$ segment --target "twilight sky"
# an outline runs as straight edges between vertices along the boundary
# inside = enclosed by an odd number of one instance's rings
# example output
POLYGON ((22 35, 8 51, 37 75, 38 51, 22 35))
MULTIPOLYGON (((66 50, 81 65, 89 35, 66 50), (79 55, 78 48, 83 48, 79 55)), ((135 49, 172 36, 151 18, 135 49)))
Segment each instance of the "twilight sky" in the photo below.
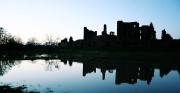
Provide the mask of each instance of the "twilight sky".
POLYGON ((116 24, 119 19, 125 22, 131 22, 135 21, 139 22, 140 26, 145 25, 149 25, 151 21, 154 26, 157 33, 157 38, 160 39, 161 37, 161 31, 165 28, 168 34, 169 32, 174 39, 180 38, 180 0, 0 0, 0 27, 4 27, 6 31, 7 31, 13 35, 21 37, 25 43, 30 37, 36 37, 40 40, 43 40, 46 34, 51 34, 55 37, 58 36, 62 39, 66 37, 68 38, 72 35, 74 40, 81 39, 83 38, 83 28, 85 25, 88 29, 93 30, 98 32, 98 35, 100 35, 103 29, 103 24, 107 24, 107 28, 108 32, 113 31, 117 34, 116 30, 117 26, 116 24))

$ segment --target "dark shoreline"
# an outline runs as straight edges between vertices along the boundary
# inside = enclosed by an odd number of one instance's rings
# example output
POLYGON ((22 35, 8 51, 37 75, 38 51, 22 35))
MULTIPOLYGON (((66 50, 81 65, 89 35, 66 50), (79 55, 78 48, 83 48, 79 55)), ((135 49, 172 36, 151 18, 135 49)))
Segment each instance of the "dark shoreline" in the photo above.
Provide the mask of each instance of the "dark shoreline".
POLYGON ((10 51, 2 50, 0 52, 0 59, 3 60, 26 60, 45 59, 45 60, 52 59, 94 59, 106 59, 113 60, 111 59, 120 60, 129 60, 136 61, 155 62, 168 62, 175 63, 180 61, 180 49, 176 48, 145 48, 147 47, 141 48, 127 48, 109 47, 72 47, 68 46, 70 47, 32 47, 32 48, 19 51, 17 50, 10 51), (41 55, 44 54, 52 55, 48 57, 35 57, 35 55, 41 55), (24 57, 24 55, 26 55, 29 57, 24 57))

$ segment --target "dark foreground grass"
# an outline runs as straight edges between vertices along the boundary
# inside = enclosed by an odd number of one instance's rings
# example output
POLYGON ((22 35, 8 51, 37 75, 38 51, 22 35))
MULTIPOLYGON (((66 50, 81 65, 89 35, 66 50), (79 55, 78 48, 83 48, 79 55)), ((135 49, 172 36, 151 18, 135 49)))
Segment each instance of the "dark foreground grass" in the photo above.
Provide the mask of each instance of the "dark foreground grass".
POLYGON ((3 84, 5 85, 0 85, 0 93, 53 93, 53 91, 49 88, 47 88, 43 91, 45 92, 36 91, 39 89, 34 89, 30 91, 29 91, 27 86, 25 85, 18 86, 16 87, 12 86, 9 84, 3 84))
POLYGON ((24 85, 18 87, 14 87, 7 85, 4 85, 0 86, 0 93, 39 93, 41 92, 33 91, 27 91, 27 87, 24 85))

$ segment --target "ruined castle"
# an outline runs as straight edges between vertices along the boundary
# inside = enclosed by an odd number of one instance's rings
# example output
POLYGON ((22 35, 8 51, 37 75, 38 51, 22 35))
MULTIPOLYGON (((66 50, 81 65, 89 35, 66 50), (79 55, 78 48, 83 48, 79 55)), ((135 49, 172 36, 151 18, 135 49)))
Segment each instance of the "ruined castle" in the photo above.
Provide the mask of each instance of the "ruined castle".
MULTIPOLYGON (((108 35, 107 30, 107 26, 108 25, 104 24, 102 33, 101 35, 97 35, 97 31, 94 31, 90 30, 86 27, 84 27, 84 35, 83 39, 81 39, 74 41, 73 42, 72 46, 102 46, 127 47, 164 47, 168 47, 177 46, 177 42, 180 42, 175 40, 171 41, 163 42, 161 40, 157 40, 155 36, 156 36, 156 32, 154 30, 153 26, 149 25, 143 25, 140 27, 138 22, 129 22, 117 21, 117 35, 115 35, 115 32, 111 31, 110 32, 108 35)), ((66 41, 62 41, 61 44, 61 46, 68 46, 68 42, 66 41)))

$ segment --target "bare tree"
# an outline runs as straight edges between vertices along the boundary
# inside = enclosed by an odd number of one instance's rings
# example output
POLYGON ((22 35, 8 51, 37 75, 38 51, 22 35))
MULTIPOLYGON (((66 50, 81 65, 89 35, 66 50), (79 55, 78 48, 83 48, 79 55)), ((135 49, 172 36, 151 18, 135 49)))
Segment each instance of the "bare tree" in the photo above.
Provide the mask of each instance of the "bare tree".
POLYGON ((59 46, 58 45, 60 38, 58 37, 53 38, 53 35, 48 35, 47 33, 45 41, 45 46, 47 46, 48 52, 51 52, 55 50, 56 49, 55 46, 59 46))
POLYGON ((5 42, 6 40, 7 42, 7 44, 22 44, 23 43, 21 38, 17 36, 15 36, 7 35, 5 42))
POLYGON ((47 34, 46 36, 45 45, 48 46, 57 46, 60 41, 60 38, 58 37, 53 38, 53 37, 52 33, 51 35, 47 34))
POLYGON ((6 31, 5 30, 3 27, 0 27, 0 44, 3 45, 11 43, 22 44, 22 39, 21 38, 17 36, 13 36, 9 33, 6 31))
POLYGON ((21 38, 19 36, 15 36, 14 38, 16 43, 21 44, 23 43, 21 38))
POLYGON ((38 44, 38 39, 36 37, 32 37, 28 39, 27 45, 37 46, 39 43, 38 44))

